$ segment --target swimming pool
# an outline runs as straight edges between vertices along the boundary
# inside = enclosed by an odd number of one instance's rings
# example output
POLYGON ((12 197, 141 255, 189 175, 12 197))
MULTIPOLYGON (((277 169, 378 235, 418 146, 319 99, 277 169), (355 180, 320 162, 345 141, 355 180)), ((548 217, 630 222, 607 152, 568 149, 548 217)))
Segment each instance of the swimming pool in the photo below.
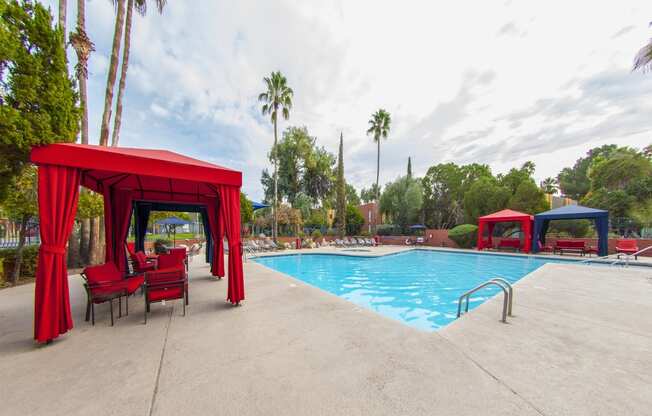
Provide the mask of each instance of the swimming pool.
MULTIPOLYGON (((433 331, 446 325, 456 318, 458 298, 461 294, 491 278, 499 276, 513 283, 546 263, 559 263, 563 261, 534 257, 495 255, 422 250, 412 250, 406 252, 378 257, 367 257, 320 254, 308 254, 261 257, 252 260, 265 266, 298 279, 381 314, 422 330, 433 331)), ((496 294, 499 289, 491 287, 479 291, 471 297, 470 309, 474 308, 496 294)))

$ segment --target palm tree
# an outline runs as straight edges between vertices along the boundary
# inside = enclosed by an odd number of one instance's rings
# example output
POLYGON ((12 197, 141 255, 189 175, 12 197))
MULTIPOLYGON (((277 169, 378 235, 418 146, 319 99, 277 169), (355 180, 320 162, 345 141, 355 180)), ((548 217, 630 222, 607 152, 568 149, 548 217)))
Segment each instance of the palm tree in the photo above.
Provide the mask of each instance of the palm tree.
POLYGON ((67 0, 59 0, 58 6, 59 8, 58 20, 59 20, 58 24, 61 30, 62 30, 63 38, 64 49, 65 49, 66 41, 66 27, 67 5, 67 0))
POLYGON ((93 44, 88 37, 85 31, 85 0, 78 0, 77 23, 76 32, 70 34, 70 42, 77 53, 78 62, 76 66, 76 72, 79 84, 80 94, 80 100, 82 108, 81 131, 81 141, 84 145, 89 143, 88 122, 87 78, 88 74, 87 66, 90 55, 95 49, 93 44))
POLYGON ((101 128, 100 141, 100 145, 104 146, 108 146, 109 131, 109 127, 111 116, 113 95, 117 72, 121 42, 125 18, 126 0, 113 0, 117 2, 117 14, 115 24, 113 41, 105 94, 105 100, 101 128))
POLYGON ((379 202, 379 177, 380 155, 380 146, 381 138, 387 139, 390 128, 391 121, 391 117, 389 113, 383 109, 380 109, 374 113, 368 123, 370 126, 366 133, 369 135, 373 135, 373 139, 377 144, 378 148, 377 155, 377 167, 376 190, 376 202, 379 202))
POLYGON ((549 177, 545 179, 540 183, 540 186, 544 193, 551 195, 557 193, 557 180, 551 177, 549 177))
POLYGON ((277 237, 278 197, 278 160, 276 152, 277 144, 277 123, 279 110, 281 110, 281 115, 285 120, 289 119, 289 113, 292 106, 293 90, 287 86, 287 79, 279 71, 272 72, 270 77, 264 77, 264 81, 267 91, 260 94, 258 98, 260 102, 264 103, 261 109, 263 115, 269 115, 274 128, 274 142, 271 154, 274 165, 274 200, 272 209, 273 213, 273 221, 272 236, 275 241, 277 237))
MULTIPOLYGON (((121 69, 120 79, 118 87, 116 110, 112 135, 112 146, 117 146, 119 141, 119 133, 121 125, 122 105, 129 61, 130 47, 130 41, 132 22, 133 9, 143 16, 146 14, 147 6, 146 0, 128 0, 126 15, 124 39, 124 45, 121 69)), ((162 12, 167 0, 156 0, 156 6, 160 14, 162 12)))
MULTIPOLYGON (((642 48, 638 53, 634 61, 633 70, 652 71, 652 39, 650 39, 649 43, 642 48)), ((650 25, 652 26, 652 22, 650 25)))

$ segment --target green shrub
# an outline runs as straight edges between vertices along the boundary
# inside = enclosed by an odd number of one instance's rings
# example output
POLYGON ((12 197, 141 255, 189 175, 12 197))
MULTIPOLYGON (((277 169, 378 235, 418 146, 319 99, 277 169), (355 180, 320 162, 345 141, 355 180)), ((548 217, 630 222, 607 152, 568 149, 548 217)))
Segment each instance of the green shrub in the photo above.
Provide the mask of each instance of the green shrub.
POLYGON ((154 249, 156 254, 166 253, 168 248, 173 246, 173 242, 170 240, 160 238, 155 240, 154 245, 154 249))
POLYGON ((389 224, 381 224, 383 225, 378 225, 376 228, 376 234, 379 235, 383 236, 400 235, 402 234, 401 229, 400 227, 395 225, 389 224))
POLYGON ((316 229, 312 231, 311 236, 314 239, 322 238, 322 234, 320 230, 318 229, 316 229))
POLYGON ((592 221, 584 219, 579 219, 577 220, 556 220, 550 222, 549 233, 555 233, 561 236, 566 236, 578 238, 586 237, 590 235, 592 221))
MULTIPOLYGON (((35 277, 38 258, 38 253, 39 245, 32 245, 30 246, 25 246, 23 250, 23 258, 21 268, 21 277, 35 277)), ((10 275, 13 271, 15 262, 16 252, 15 247, 10 249, 4 249, 0 250, 0 261, 3 265, 3 274, 10 275)))
POLYGON ((477 238, 478 226, 471 224, 463 224, 455 227, 448 232, 448 237, 456 243, 459 247, 464 248, 471 248, 475 246, 477 242, 477 238))

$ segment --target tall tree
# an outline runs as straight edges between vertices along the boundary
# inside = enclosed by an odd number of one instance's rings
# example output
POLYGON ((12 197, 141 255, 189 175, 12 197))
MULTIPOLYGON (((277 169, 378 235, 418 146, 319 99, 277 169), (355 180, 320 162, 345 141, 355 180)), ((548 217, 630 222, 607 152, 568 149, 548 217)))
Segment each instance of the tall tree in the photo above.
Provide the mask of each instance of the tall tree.
POLYGON ((76 67, 76 73, 79 85, 80 101, 82 114, 81 123, 81 141, 84 145, 89 143, 88 120, 88 102, 87 89, 88 67, 88 62, 91 52, 95 51, 94 45, 90 40, 85 30, 85 0, 77 0, 77 19, 76 32, 70 34, 70 42, 75 50, 78 60, 76 67))
POLYGON ((122 36, 124 27, 125 18, 126 0, 116 0, 117 4, 117 13, 115 23, 111 57, 110 60, 106 86, 104 108, 101 127, 100 138, 100 145, 107 146, 109 137, 109 127, 112 114, 112 110, 114 90, 116 80, 122 36))
POLYGON ((411 178, 412 178, 412 172, 411 157, 408 157, 407 174, 408 177, 411 178))
POLYGON ((558 192, 557 191, 557 182, 555 178, 549 177, 547 178, 546 178, 541 182, 540 186, 544 193, 551 195, 553 195, 558 192))
MULTIPOLYGON (((126 15, 123 53, 116 105, 116 112, 114 122, 114 126, 112 134, 112 146, 117 146, 119 141, 119 135, 121 124, 121 120, 123 105, 123 99, 129 62, 130 48, 130 42, 132 23, 133 12, 134 8, 140 14, 144 16, 147 10, 147 4, 146 0, 128 0, 126 15)), ((162 13, 167 0, 156 0, 157 12, 162 13)))
MULTIPOLYGON (((634 61, 633 70, 637 70, 648 71, 652 70, 652 39, 642 48, 641 48, 636 56, 634 61)), ((652 26, 652 23, 649 24, 652 26)))
POLYGON ((337 171, 336 194, 337 201, 336 206, 336 213, 339 237, 343 238, 346 233, 346 188, 344 176, 343 155, 343 136, 341 132, 339 148, 337 171))
POLYGON ((381 138, 387 139, 389 133, 391 121, 391 117, 389 113, 383 109, 380 109, 374 113, 369 121, 369 128, 367 131, 367 135, 372 135, 374 140, 377 144, 377 159, 376 198, 377 203, 380 197, 379 179, 380 159, 380 144, 381 138))
POLYGON ((381 213, 387 215, 395 225, 399 226, 405 232, 410 224, 414 224, 420 221, 423 203, 423 189, 421 181, 403 175, 394 181, 387 184, 383 193, 380 199, 380 209, 381 213))
POLYGON ((0 202, 6 197, 7 186, 23 171, 32 147, 56 142, 74 142, 79 128, 79 110, 77 106, 77 94, 68 73, 67 63, 60 30, 54 28, 52 15, 38 2, 12 0, 0 2, 0 202))
POLYGON ((369 189, 363 188, 360 192, 360 196, 361 200, 365 203, 369 203, 374 201, 376 199, 377 195, 379 192, 376 182, 369 187, 369 189))
POLYGON ((261 109, 263 115, 269 115, 274 129, 274 143, 272 149, 272 158, 274 161, 274 184, 273 217, 272 237, 276 241, 278 230, 278 160, 276 150, 278 139, 277 130, 277 126, 279 111, 284 119, 289 119, 290 111, 292 107, 293 91, 287 84, 286 78, 279 71, 272 72, 270 77, 264 77, 264 82, 266 87, 266 91, 260 94, 258 98, 260 102, 264 103, 261 109))
POLYGON ((60 0, 58 5, 59 9, 58 18, 58 24, 63 34, 63 44, 65 50, 66 40, 66 29, 67 7, 67 0, 60 0))

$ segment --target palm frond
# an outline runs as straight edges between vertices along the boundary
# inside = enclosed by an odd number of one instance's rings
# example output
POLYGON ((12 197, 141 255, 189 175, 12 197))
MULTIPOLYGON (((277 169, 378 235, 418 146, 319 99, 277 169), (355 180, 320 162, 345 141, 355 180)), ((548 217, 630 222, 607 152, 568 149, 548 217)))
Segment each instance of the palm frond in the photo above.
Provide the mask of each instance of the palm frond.
POLYGON ((268 93, 264 92, 260 94, 259 93, 258 100, 262 102, 265 101, 265 102, 269 101, 269 97, 268 93))
POLYGON ((652 38, 649 43, 642 48, 638 53, 634 61, 633 71, 638 70, 645 72, 652 71, 652 38))
POLYGON ((284 119, 287 120, 289 119, 289 108, 285 107, 282 110, 282 114, 284 119))
POLYGON ((134 8, 141 16, 145 16, 147 11, 147 4, 146 0, 135 0, 134 3, 134 8))
POLYGON ((156 5, 159 12, 160 13, 162 13, 165 6, 166 6, 167 2, 167 0, 156 0, 156 5))

